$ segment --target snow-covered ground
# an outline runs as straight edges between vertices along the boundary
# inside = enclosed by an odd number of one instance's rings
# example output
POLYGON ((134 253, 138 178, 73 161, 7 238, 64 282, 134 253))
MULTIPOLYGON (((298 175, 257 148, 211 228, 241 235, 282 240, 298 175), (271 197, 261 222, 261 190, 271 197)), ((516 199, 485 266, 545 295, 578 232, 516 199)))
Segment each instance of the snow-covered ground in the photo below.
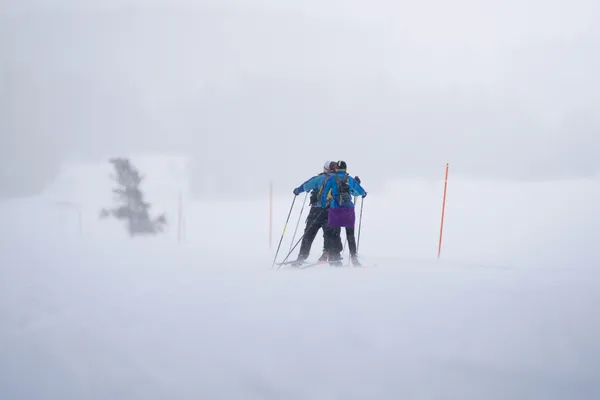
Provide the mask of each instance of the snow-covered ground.
MULTIPOLYGON (((156 212, 166 211, 172 224, 164 236, 129 240, 117 221, 99 221, 98 210, 111 204, 92 190, 83 190, 80 180, 62 185, 72 189, 61 198, 59 185, 38 198, 0 203, 0 399, 600 399, 600 257, 596 227, 600 222, 600 180, 530 182, 476 182, 450 179, 441 261, 436 259, 441 209, 442 181, 392 182, 383 193, 371 192, 365 200, 360 252, 365 263, 375 268, 333 268, 325 266, 301 270, 270 268, 293 195, 275 199, 272 248, 268 247, 268 182, 265 182, 265 197, 194 203, 184 196, 185 239, 179 244, 177 237, 178 187, 161 190, 160 184, 147 192, 156 212), (80 207, 58 206, 56 200, 67 200, 80 207)), ((297 198, 279 258, 288 251, 303 197, 297 198)), ((88 188, 104 187, 106 183, 86 172, 88 188)), ((320 233, 313 246, 312 258, 318 255, 322 243, 320 233)), ((151 186, 152 171, 144 170, 151 186)), ((290 190, 300 182, 289 182, 290 190)))

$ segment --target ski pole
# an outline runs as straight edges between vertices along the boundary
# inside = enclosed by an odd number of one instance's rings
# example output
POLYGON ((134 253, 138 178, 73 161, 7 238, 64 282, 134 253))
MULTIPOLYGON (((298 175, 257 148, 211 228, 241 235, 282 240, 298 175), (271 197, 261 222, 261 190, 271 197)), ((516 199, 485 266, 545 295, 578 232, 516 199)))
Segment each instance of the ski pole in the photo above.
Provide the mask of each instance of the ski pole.
POLYGON ((290 250, 291 252, 292 245, 295 239, 301 218, 305 206, 306 200, 308 197, 308 192, 307 192, 304 199, 300 214, 298 218, 297 224, 295 229, 294 234, 290 243, 290 250))
POLYGON ((304 236, 304 233, 298 240, 291 250, 290 250, 288 254, 284 259, 278 266, 276 269, 279 270, 282 265, 286 263, 287 260, 294 250, 302 240, 304 236))
POLYGON ((364 196, 361 200, 361 207, 359 221, 359 225, 357 243, 357 254, 360 242, 360 238, 362 221, 363 210, 364 200, 364 196))
MULTIPOLYGON (((282 262, 278 265, 277 270, 281 267, 281 265, 285 264, 285 263, 294 250, 300 243, 304 237, 305 235, 303 234, 298 240, 291 250, 289 252, 282 262)), ((322 210, 316 215, 315 220, 319 220, 318 219, 322 213, 323 213, 324 209, 320 209, 322 210)))
POLYGON ((297 196, 295 194, 288 214, 282 233, 278 246, 272 266, 272 268, 275 264, 277 257, 283 238, 284 235, 287 228, 287 225, 289 221, 295 202, 297 196))

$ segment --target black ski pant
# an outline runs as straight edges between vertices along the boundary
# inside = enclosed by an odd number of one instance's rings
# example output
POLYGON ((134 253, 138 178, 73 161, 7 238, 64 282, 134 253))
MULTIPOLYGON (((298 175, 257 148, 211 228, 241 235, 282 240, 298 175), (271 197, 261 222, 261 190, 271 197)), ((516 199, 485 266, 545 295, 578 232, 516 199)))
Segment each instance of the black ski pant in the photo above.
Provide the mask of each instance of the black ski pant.
POLYGON ((355 235, 355 228, 353 227, 351 228, 345 228, 346 232, 346 236, 348 243, 349 248, 351 257, 356 257, 357 255, 357 247, 355 235))
MULTIPOLYGON (((328 238, 330 244, 329 251, 329 260, 334 261, 340 260, 343 249, 341 238, 341 227, 337 227, 327 226, 325 234, 328 238)), ((357 247, 355 235, 355 228, 354 227, 350 228, 344 228, 346 231, 346 236, 348 243, 351 258, 357 257, 357 247)))
POLYGON ((340 233, 341 233, 341 227, 331 226, 328 225, 324 228, 326 240, 328 241, 329 246, 328 250, 329 254, 328 261, 337 261, 341 260, 341 253, 343 249, 340 233))
POLYGON ((330 246, 329 241, 329 237, 327 234, 328 210, 321 207, 311 207, 309 214, 306 221, 306 226, 304 232, 298 257, 299 260, 305 260, 308 258, 312 244, 320 228, 323 229, 324 235, 324 250, 328 251, 330 246))

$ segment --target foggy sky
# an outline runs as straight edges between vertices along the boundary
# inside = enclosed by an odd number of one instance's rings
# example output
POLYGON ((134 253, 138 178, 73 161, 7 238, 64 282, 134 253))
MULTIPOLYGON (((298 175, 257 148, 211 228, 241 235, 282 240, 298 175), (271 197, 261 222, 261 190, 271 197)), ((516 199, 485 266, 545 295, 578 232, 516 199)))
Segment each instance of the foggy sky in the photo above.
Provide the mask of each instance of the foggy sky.
POLYGON ((598 174, 596 158, 600 144, 600 79, 600 29, 593 24, 600 12, 598 1, 407 1, 276 0, 148 1, 3 0, 0 10, 0 154, 4 176, 19 165, 22 179, 38 180, 62 160, 104 160, 112 155, 133 152, 172 152, 190 155, 204 172, 242 180, 290 182, 290 189, 318 171, 324 159, 346 159, 351 172, 376 183, 388 177, 429 177, 439 175, 449 161, 457 174, 494 179, 548 179, 598 174))

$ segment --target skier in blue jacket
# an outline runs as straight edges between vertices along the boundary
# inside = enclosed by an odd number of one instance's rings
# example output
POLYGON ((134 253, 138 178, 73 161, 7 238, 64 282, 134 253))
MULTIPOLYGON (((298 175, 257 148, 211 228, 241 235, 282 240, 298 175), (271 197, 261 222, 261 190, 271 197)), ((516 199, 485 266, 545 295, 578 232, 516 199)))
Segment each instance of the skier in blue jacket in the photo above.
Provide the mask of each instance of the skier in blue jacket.
MULTIPOLYGON (((338 231, 331 234, 340 236, 341 227, 345 227, 352 262, 354 266, 360 266, 360 262, 358 261, 356 239, 354 234, 355 228, 355 206, 352 200, 353 196, 359 196, 366 197, 367 193, 361 185, 358 177, 353 178, 346 173, 347 165, 345 161, 338 161, 335 169, 335 173, 328 176, 321 194, 321 203, 328 207, 328 226, 332 229, 338 231)), ((334 245, 330 249, 330 258, 333 254, 337 259, 341 259, 342 246, 340 240, 339 247, 334 245)))
POLYGON ((329 248, 331 247, 331 241, 339 241, 341 246, 341 238, 331 237, 331 231, 328 227, 327 221, 328 217, 327 211, 325 205, 321 201, 320 193, 324 186, 326 178, 334 172, 331 168, 335 166, 336 162, 326 161, 323 167, 323 172, 306 181, 301 185, 294 189, 294 194, 298 195, 304 192, 311 192, 310 202, 311 208, 307 218, 304 232, 298 257, 291 265, 300 265, 308 258, 312 244, 319 229, 323 229, 323 236, 324 244, 323 253, 318 261, 328 261, 329 248))

